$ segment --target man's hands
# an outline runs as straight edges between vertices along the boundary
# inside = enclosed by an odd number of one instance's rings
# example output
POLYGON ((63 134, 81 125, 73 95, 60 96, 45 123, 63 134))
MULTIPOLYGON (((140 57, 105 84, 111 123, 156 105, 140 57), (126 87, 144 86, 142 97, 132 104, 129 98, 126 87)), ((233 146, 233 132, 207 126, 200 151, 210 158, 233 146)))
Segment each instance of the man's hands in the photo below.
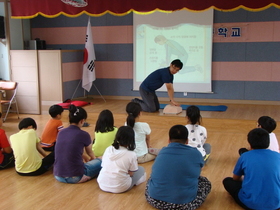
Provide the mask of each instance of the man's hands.
POLYGON ((171 104, 175 106, 180 106, 180 104, 175 101, 174 98, 174 93, 173 84, 171 83, 165 83, 167 89, 168 95, 170 99, 171 104))
POLYGON ((180 106, 180 104, 173 100, 170 100, 171 104, 175 106, 180 106))

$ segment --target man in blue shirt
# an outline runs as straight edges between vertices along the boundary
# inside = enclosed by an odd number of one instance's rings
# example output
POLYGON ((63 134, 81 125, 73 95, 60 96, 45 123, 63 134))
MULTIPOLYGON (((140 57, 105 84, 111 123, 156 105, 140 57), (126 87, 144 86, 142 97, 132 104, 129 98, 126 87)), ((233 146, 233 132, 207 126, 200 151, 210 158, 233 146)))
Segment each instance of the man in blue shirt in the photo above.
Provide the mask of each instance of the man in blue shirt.
POLYGON ((176 106, 181 106, 174 99, 173 79, 173 75, 177 73, 178 71, 182 69, 183 65, 183 63, 178 59, 176 59, 171 62, 170 66, 165 68, 159 69, 153 72, 141 83, 140 88, 140 94, 142 98, 142 100, 136 98, 131 101, 136 102, 140 104, 143 111, 150 112, 154 112, 159 110, 159 103, 158 98, 155 92, 158 89, 164 84, 166 85, 167 90, 169 98, 171 103, 176 106))
POLYGON ((211 188, 211 184, 206 177, 200 176, 201 170, 204 164, 203 158, 197 149, 187 145, 188 141, 188 131, 186 127, 182 125, 174 125, 169 132, 169 145, 160 151, 152 167, 152 172, 150 178, 147 183, 145 195, 148 202, 150 204, 154 207, 160 209, 195 209, 202 205, 207 196, 210 192, 211 188))
POLYGON ((250 131, 248 135, 248 140, 251 150, 242 154, 238 160, 233 172, 233 177, 228 177, 223 180, 223 184, 225 188, 239 205, 245 209, 266 210, 279 209, 280 207, 280 153, 267 149, 269 145, 269 133, 265 130, 261 128, 257 128, 250 131))

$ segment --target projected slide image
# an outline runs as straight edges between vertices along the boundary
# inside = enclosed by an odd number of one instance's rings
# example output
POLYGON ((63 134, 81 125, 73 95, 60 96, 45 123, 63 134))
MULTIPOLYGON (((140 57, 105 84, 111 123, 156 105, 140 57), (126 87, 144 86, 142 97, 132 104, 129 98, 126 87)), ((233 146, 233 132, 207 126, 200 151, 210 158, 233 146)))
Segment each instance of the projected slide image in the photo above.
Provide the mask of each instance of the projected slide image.
POLYGON ((205 70, 205 59, 208 59, 205 56, 205 38, 210 31, 211 34, 211 28, 206 26, 187 24, 182 24, 172 27, 168 27, 162 28, 144 24, 138 26, 136 31, 137 35, 136 37, 137 59, 140 62, 137 62, 137 67, 143 70, 138 72, 137 79, 142 80, 153 71, 157 69, 169 66, 172 60, 176 59, 180 59, 184 65, 182 70, 175 77, 175 82, 183 83, 188 81, 197 82, 202 82, 208 78, 209 76, 205 70), (140 60, 144 61, 146 62, 141 62, 140 60))
MULTIPOLYGON (((183 10, 167 13, 155 12, 148 15, 140 15, 134 14, 133 18, 134 38, 134 69, 133 86, 134 90, 138 90, 141 83, 151 72, 161 68, 168 67, 174 59, 179 59, 183 62, 183 67, 174 77, 173 85, 176 92, 211 92, 211 78, 212 56, 213 15, 213 10, 209 10, 197 13, 183 10)), ((163 86, 159 91, 166 91, 163 86)))

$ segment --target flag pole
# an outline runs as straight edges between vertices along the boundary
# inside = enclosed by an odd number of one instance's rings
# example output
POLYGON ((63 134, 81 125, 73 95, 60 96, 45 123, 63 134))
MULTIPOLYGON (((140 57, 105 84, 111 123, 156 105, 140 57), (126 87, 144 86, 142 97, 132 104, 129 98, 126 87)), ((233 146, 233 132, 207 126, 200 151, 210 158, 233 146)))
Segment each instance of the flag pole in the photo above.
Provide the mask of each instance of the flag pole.
POLYGON ((92 83, 97 91, 104 101, 105 103, 106 101, 105 99, 98 89, 94 83, 95 82, 92 83))
POLYGON ((94 47, 93 42, 92 30, 90 21, 90 17, 88 17, 88 22, 86 31, 86 35, 84 53, 83 58, 84 56, 83 65, 83 70, 82 83, 82 87, 89 92, 91 88, 92 84, 92 82, 96 79, 95 72, 95 60, 96 60, 94 47))
POLYGON ((95 70, 95 61, 96 59, 95 54, 93 41, 92 30, 90 21, 90 17, 88 17, 88 21, 86 33, 85 47, 84 50, 83 70, 82 83, 82 88, 84 88, 84 98, 86 94, 86 90, 89 93, 92 86, 93 84, 95 88, 104 101, 106 102, 106 101, 98 89, 93 83, 96 79, 95 70))
POLYGON ((71 101, 73 99, 75 94, 76 94, 78 88, 82 80, 80 78, 80 80, 77 86, 76 87, 76 88, 71 98, 71 101))
MULTIPOLYGON (((97 87, 94 83, 92 83, 94 86, 96 90, 104 101, 105 103, 106 101, 105 99, 97 87)), ((75 94, 76 94, 78 88, 82 80, 80 80, 71 98, 71 101, 73 99, 75 94)), ((86 96, 85 97, 86 92, 84 88, 84 90, 84 99, 86 96)), ((88 95, 87 93, 87 97, 88 99, 88 95)))

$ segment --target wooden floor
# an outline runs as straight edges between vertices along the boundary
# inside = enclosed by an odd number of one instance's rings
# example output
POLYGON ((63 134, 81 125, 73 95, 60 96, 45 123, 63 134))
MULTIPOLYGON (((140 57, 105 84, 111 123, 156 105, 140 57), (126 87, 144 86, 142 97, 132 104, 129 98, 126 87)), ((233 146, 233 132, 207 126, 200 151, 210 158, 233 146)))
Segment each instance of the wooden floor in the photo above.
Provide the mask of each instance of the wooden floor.
MULTIPOLYGON (((36 177, 21 177, 15 172, 14 168, 4 170, 0 171, 1 201, 0 208, 3 210, 57 209, 75 210, 80 209, 113 210, 141 210, 154 209, 146 202, 144 194, 145 184, 138 185, 128 192, 120 194, 113 194, 102 192, 99 188, 95 179, 83 184, 64 184, 55 180, 51 170, 43 175, 36 177)), ((240 209, 224 189, 222 185, 222 180, 227 176, 232 176, 233 168, 239 156, 237 151, 241 147, 247 146, 246 136, 249 131, 256 127, 256 120, 263 115, 268 115, 274 118, 277 122, 279 126, 275 131, 276 135, 280 138, 280 105, 246 105, 226 104, 229 108, 224 112, 202 112, 203 124, 207 129, 208 133, 208 137, 207 142, 212 145, 212 152, 209 160, 202 170, 202 175, 208 177, 212 184, 212 190, 200 210, 238 210, 240 209)), ((185 112, 178 115, 165 115, 160 112, 156 113, 143 113, 141 121, 149 123, 152 130, 151 137, 151 146, 160 148, 167 145, 168 139, 168 131, 170 127, 176 124, 186 125, 185 112)), ((118 127, 123 125, 126 119, 125 108, 128 101, 114 100, 107 100, 106 104, 102 99, 94 99, 92 105, 84 106, 88 113, 88 117, 87 121, 91 126, 83 128, 94 138, 94 132, 95 122, 100 111, 104 109, 109 109, 113 112, 115 120, 115 125, 118 127)), ((8 136, 18 131, 17 126, 19 121, 15 115, 11 114, 6 121, 3 126, 8 136)), ((49 117, 47 114, 42 115, 21 115, 20 118, 31 117, 35 119, 38 125, 38 135, 41 135, 42 130, 49 117)), ((145 169, 149 177, 153 162, 141 164, 145 169)), ((63 115, 64 126, 68 126, 67 119, 68 111, 65 111, 63 115)))

